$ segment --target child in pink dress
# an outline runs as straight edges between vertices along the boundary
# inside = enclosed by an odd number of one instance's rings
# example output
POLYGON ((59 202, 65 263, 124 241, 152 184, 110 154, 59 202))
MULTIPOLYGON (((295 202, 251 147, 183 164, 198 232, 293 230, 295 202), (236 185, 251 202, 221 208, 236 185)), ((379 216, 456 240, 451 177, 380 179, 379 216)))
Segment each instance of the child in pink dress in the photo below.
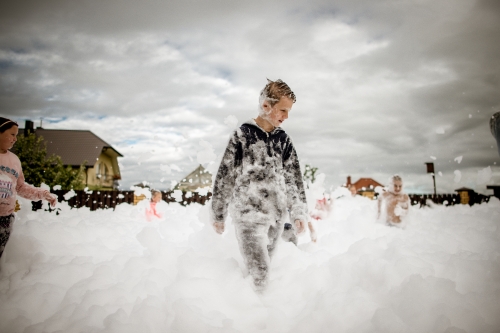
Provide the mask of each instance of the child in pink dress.
POLYGON ((46 190, 29 185, 25 182, 20 160, 16 155, 9 151, 17 140, 18 128, 18 123, 0 116, 0 258, 3 252, 10 235, 15 217, 14 213, 16 202, 16 196, 18 195, 27 199, 38 201, 42 199, 47 200, 54 207, 57 202, 57 197, 46 190))
POLYGON ((332 206, 332 201, 331 201, 324 196, 320 199, 317 199, 314 210, 313 209, 310 213, 311 218, 317 220, 321 220, 327 218, 331 210, 332 206))
POLYGON ((162 218, 162 214, 156 211, 156 207, 157 203, 161 201, 162 197, 161 192, 159 191, 153 190, 151 191, 152 195, 150 203, 150 206, 146 208, 146 218, 149 223, 154 217, 161 218, 162 218))
POLYGON ((316 221, 326 219, 330 213, 332 208, 333 200, 329 199, 325 196, 321 198, 316 200, 315 207, 314 209, 310 211, 310 215, 311 219, 308 223, 308 227, 310 231, 310 236, 312 241, 315 242, 317 241, 317 234, 312 222, 314 220, 316 221))

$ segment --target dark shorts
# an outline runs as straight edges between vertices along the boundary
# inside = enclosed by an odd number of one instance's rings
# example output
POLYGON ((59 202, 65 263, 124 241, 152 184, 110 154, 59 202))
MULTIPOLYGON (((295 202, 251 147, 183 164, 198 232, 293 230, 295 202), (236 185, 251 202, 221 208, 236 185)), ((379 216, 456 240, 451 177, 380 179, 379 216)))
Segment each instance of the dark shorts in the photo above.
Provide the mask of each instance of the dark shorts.
POLYGON ((10 236, 10 234, 12 229, 12 225, 14 221, 15 218, 13 214, 6 216, 1 216, 0 219, 0 257, 1 257, 7 242, 10 236))

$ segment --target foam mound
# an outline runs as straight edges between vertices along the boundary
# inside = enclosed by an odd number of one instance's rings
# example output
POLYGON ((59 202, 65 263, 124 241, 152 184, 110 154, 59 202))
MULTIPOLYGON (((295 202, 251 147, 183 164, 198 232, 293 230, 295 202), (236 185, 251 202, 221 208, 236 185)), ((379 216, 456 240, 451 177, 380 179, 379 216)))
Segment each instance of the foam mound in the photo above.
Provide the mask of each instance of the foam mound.
MULTIPOLYGON (((413 208, 407 218, 405 228, 392 228, 375 221, 376 203, 364 198, 341 198, 334 201, 333 212, 327 219, 316 222, 318 243, 310 243, 308 235, 301 236, 298 247, 282 241, 273 260, 269 288, 262 294, 256 294, 244 269, 230 220, 225 235, 217 235, 209 225, 207 207, 198 205, 183 207, 177 204, 158 203, 158 209, 163 211, 164 219, 145 222, 144 205, 133 206, 124 203, 113 210, 72 209, 62 202, 58 215, 41 210, 36 212, 23 208, 19 213, 10 239, 0 263, 0 332, 184 332, 398 332, 498 332, 500 324, 500 200, 493 198, 487 205, 413 208)), ((30 207, 30 202, 21 200, 23 207, 30 207)))

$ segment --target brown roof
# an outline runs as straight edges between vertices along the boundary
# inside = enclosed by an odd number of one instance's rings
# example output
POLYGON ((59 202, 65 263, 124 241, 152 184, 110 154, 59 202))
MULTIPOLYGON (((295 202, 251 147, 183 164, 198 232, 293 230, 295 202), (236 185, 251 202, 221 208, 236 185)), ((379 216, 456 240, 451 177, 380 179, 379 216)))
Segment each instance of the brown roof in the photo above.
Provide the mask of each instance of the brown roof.
POLYGON ((359 180, 352 184, 356 187, 357 190, 364 188, 363 187, 367 188, 365 189, 370 189, 370 185, 372 185, 372 188, 375 189, 375 187, 379 186, 383 187, 384 186, 371 178, 360 178, 359 180))
POLYGON ((465 191, 472 191, 474 190, 469 188, 463 187, 462 187, 458 189, 456 189, 454 190, 458 192, 465 191))
POLYGON ((119 157, 124 157, 110 145, 90 131, 86 130, 57 130, 37 128, 35 134, 42 137, 46 143, 48 156, 54 154, 60 156, 64 165, 78 166, 87 160, 87 166, 92 167, 99 156, 104 149, 112 149, 119 157))

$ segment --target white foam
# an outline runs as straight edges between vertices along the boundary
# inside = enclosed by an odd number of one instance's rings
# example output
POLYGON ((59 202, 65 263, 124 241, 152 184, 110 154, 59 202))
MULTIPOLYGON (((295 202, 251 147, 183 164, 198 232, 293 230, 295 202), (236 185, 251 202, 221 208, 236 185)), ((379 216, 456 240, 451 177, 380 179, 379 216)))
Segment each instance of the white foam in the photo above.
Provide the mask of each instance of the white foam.
POLYGON ((478 185, 487 183, 491 180, 492 176, 492 171, 490 166, 487 167, 478 171, 477 176, 477 183, 478 185))
POLYGON ((447 207, 438 205, 420 209, 413 205, 404 229, 388 227, 376 221, 376 202, 360 197, 345 196, 335 200, 332 213, 328 218, 317 222, 318 244, 310 243, 308 236, 301 236, 298 248, 290 243, 280 243, 272 263, 269 287, 262 295, 256 294, 244 269, 230 218, 222 236, 216 234, 210 225, 207 206, 158 203, 157 209, 164 214, 164 219, 147 222, 140 206, 121 204, 114 210, 71 209, 65 202, 59 203, 59 215, 42 210, 32 213, 30 202, 20 198, 23 209, 18 214, 11 237, 0 263, 0 332, 326 332, 494 332, 500 325, 500 264, 500 201, 494 197, 488 204, 469 206, 460 205, 447 207))

